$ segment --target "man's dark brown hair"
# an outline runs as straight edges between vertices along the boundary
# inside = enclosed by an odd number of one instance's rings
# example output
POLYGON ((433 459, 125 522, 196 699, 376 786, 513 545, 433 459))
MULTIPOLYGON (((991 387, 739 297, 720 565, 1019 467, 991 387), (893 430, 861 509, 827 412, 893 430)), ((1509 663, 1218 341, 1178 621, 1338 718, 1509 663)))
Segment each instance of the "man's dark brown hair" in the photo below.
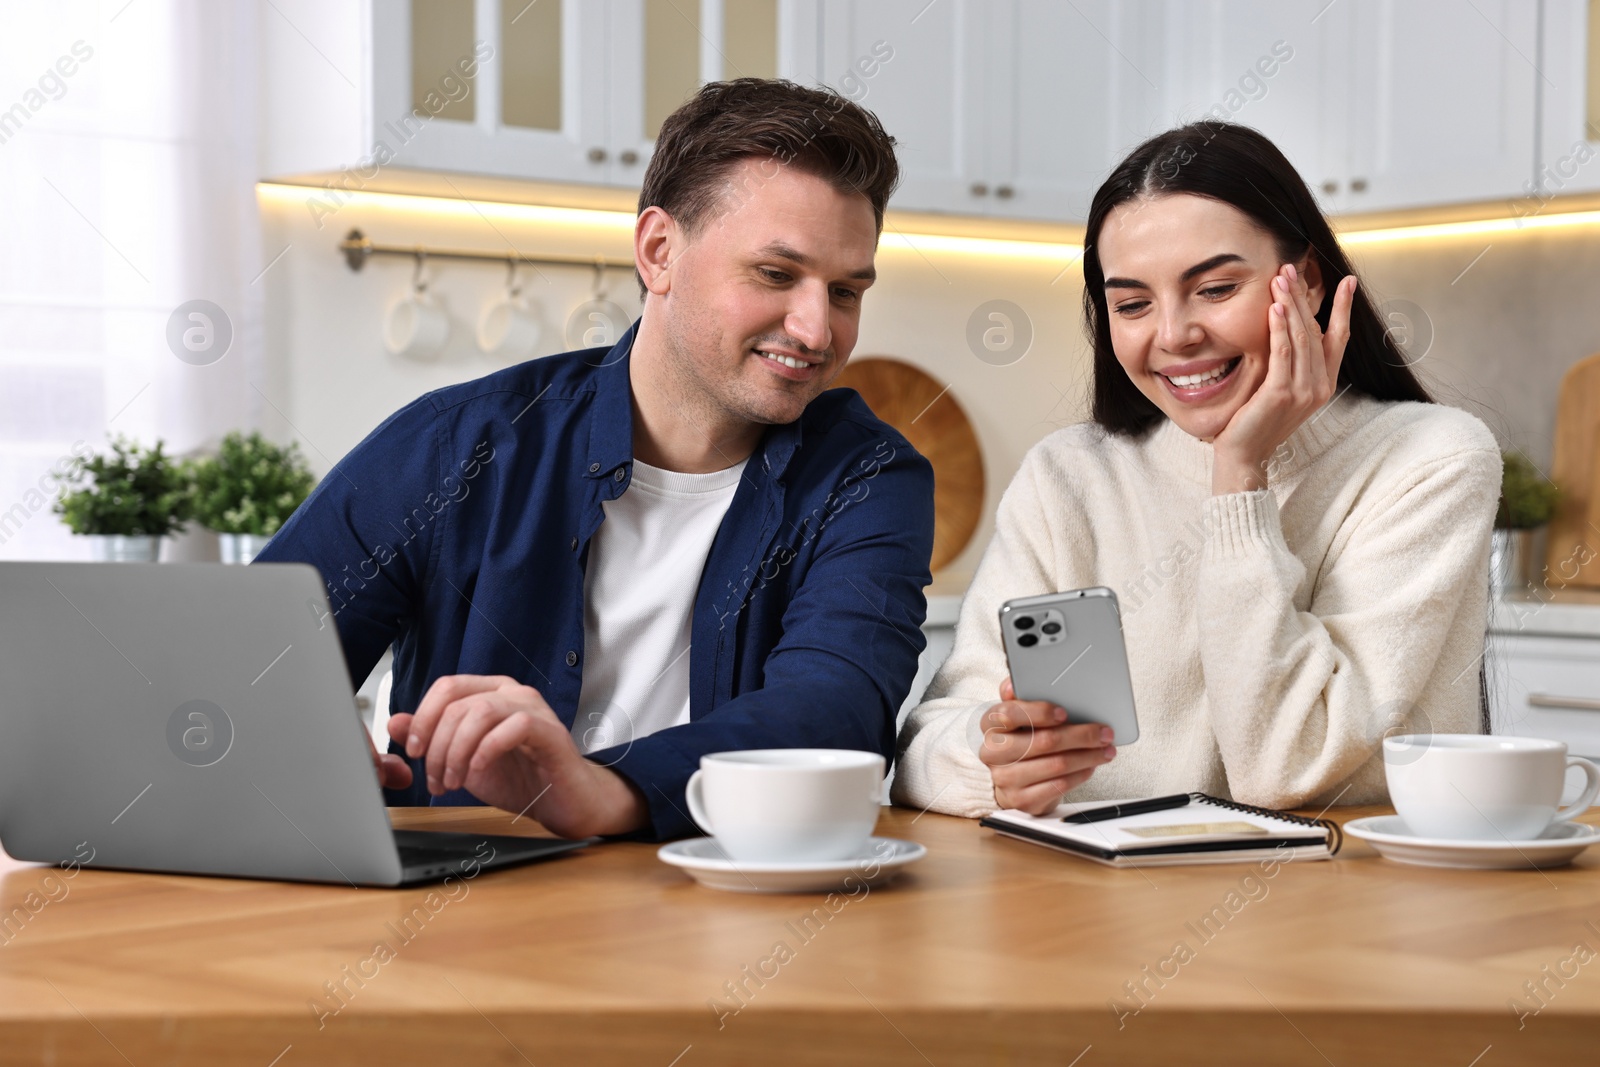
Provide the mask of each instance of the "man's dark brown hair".
POLYGON ((728 182, 728 172, 745 158, 772 159, 773 167, 792 166, 830 182, 837 189, 859 193, 870 201, 880 233, 885 207, 900 178, 893 141, 872 113, 831 90, 808 88, 786 80, 746 78, 709 83, 664 121, 643 181, 637 210, 658 206, 691 233, 708 219, 724 197, 737 199, 741 191, 728 182))

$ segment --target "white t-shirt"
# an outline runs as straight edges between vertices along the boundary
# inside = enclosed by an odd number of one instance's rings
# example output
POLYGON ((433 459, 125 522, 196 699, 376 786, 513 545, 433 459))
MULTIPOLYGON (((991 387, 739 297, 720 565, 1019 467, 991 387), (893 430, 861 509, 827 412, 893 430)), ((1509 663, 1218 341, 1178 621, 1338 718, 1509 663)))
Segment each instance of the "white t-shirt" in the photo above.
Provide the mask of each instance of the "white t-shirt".
POLYGON ((590 544, 585 581, 584 660, 579 707, 571 730, 580 753, 603 750, 690 720, 690 648, 694 602, 705 563, 719 526, 736 492, 746 461, 710 475, 667 471, 635 460, 630 485, 617 499, 602 503, 605 519, 590 544))

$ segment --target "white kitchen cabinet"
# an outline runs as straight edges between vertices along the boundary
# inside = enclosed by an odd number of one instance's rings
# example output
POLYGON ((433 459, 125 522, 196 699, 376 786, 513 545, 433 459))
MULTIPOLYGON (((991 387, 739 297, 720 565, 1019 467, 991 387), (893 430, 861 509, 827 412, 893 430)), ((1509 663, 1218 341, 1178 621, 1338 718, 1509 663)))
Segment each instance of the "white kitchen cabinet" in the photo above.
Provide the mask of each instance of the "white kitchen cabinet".
POLYGON ((465 45, 491 57, 478 65, 472 111, 453 117, 448 108, 429 121, 395 154, 398 166, 570 182, 638 186, 662 119, 706 81, 743 73, 776 74, 776 0, 543 0, 414 0, 374 6, 374 83, 377 114, 405 116, 424 103, 434 67, 446 78, 465 45), (741 29, 759 31, 765 9, 767 58, 751 61, 741 29), (442 48, 435 38, 448 35, 462 42, 453 49, 442 48), (431 66, 422 65, 421 55, 432 55, 431 66))
POLYGON ((1100 0, 1066 4, 1053 0, 899 0, 820 0, 795 4, 802 22, 813 12, 818 26, 817 79, 873 111, 897 142, 903 180, 892 204, 904 210, 1062 220, 1083 218, 1091 196, 1113 161, 1144 132, 1146 107, 1137 73, 1112 42, 1141 28, 1131 6, 1100 0))
POLYGON ((1518 0, 1362 0, 1330 4, 1325 0, 1232 0, 1224 4, 1166 2, 1143 9, 1154 28, 1139 56, 1160 51, 1160 128, 1213 115, 1251 126, 1273 139, 1330 213, 1362 212, 1517 196, 1533 168, 1538 6, 1518 0))
POLYGON ((266 46, 266 176, 343 171, 342 185, 359 189, 389 167, 584 184, 638 186, 661 119, 706 81, 747 74, 770 77, 779 73, 780 0, 400 0, 364 0, 359 20, 330 29, 316 19, 310 0, 282 0, 287 24, 311 26, 318 41, 281 32, 266 46), (308 71, 332 88, 301 90, 308 71), (318 62, 339 76, 338 86, 318 62), (330 97, 345 106, 329 109, 330 97), (320 122, 305 121, 314 110, 320 122))
POLYGON ((1140 4, 1090 0, 1065 5, 1053 0, 1012 0, 984 5, 985 17, 972 36, 983 43, 984 146, 976 179, 986 187, 993 215, 1078 221, 1086 217, 1092 196, 1116 162, 1150 133, 1149 100, 1156 83, 1130 58, 1145 27, 1140 4))
POLYGON ((1147 121, 1150 133, 1212 117, 1251 126, 1271 138, 1330 210, 1338 205, 1333 193, 1342 184, 1341 147, 1345 127, 1342 61, 1349 48, 1347 25, 1339 18, 1338 4, 1328 8, 1325 0, 1236 0, 1223 4, 1165 1, 1139 6, 1147 31, 1130 57, 1157 87, 1150 95, 1154 104, 1147 121))
POLYGON ((983 147, 982 122, 986 112, 978 48, 969 31, 985 5, 963 0, 876 0, 868 5, 855 0, 821 0, 797 5, 800 20, 815 19, 819 30, 815 78, 872 111, 896 140, 902 180, 893 204, 902 209, 979 213, 987 203, 974 193, 983 147))
POLYGON ((1600 55, 1592 55, 1591 34, 1600 28, 1590 26, 1590 0, 1541 0, 1543 17, 1539 63, 1542 76, 1536 85, 1540 101, 1540 139, 1537 168, 1513 206, 1514 215, 1538 214, 1549 197, 1600 189, 1600 106, 1591 113, 1589 81, 1600 55))
POLYGON ((1487 673, 1494 732, 1513 735, 1545 737, 1566 742, 1570 753, 1600 759, 1600 638, 1530 636, 1497 634, 1490 638, 1487 673))
POLYGON ((1330 4, 1325 0, 1087 0, 1069 5, 1050 0, 880 0, 823 0, 799 7, 816 14, 820 78, 875 111, 900 143, 904 179, 895 207, 1076 222, 1085 217, 1091 195, 1117 160, 1144 137, 1209 115, 1259 128, 1278 145, 1332 214, 1518 196, 1533 170, 1538 7, 1518 0, 1359 0, 1330 4), (876 50, 891 56, 864 77, 858 63, 876 50))
POLYGON ((498 0, 363 0, 361 20, 317 20, 312 0, 278 0, 286 19, 308 27, 313 41, 268 21, 266 174, 356 170, 358 185, 385 166, 602 185, 638 185, 661 117, 704 81, 749 73, 825 83, 876 112, 899 144, 904 181, 893 205, 902 209, 1078 222, 1110 167, 1141 139, 1180 123, 1215 115, 1256 127, 1277 142, 1331 213, 1361 212, 1462 201, 1525 198, 1539 158, 1560 180, 1545 180, 1545 194, 1600 187, 1600 163, 1568 159, 1585 138, 1588 53, 1586 0, 984 0, 498 0))
POLYGON ((897 727, 903 724, 906 715, 921 702, 925 691, 953 648, 955 632, 962 597, 953 595, 937 595, 927 597, 927 611, 922 628, 927 642, 919 658, 918 669, 910 689, 897 714, 897 727))
POLYGON ((1534 168, 1539 4, 1521 0, 1383 0, 1342 6, 1351 27, 1348 121, 1344 165, 1346 194, 1339 204, 1348 211, 1391 209, 1439 203, 1508 199, 1520 195, 1534 168))
POLYGON ((599 183, 615 181, 608 106, 612 87, 610 72, 621 46, 611 35, 612 0, 570 0, 532 5, 517 19, 517 0, 485 0, 393 0, 372 5, 373 145, 391 150, 393 165, 406 168, 599 183), (559 36, 559 47, 544 49, 545 75, 536 82, 519 81, 513 69, 524 59, 518 53, 539 48, 526 40, 527 30, 559 36), (523 88, 534 100, 515 102, 505 98, 510 88, 523 88), (462 96, 463 71, 473 70, 469 92, 462 96))

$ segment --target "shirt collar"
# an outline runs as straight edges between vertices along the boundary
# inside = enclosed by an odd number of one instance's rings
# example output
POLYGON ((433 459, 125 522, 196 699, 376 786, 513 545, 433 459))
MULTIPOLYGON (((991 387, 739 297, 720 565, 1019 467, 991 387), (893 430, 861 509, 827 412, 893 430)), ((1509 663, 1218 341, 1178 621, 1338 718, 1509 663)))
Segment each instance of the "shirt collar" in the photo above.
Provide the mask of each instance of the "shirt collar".
MULTIPOLYGON (((642 319, 635 321, 610 350, 594 350, 585 360, 593 369, 591 375, 595 388, 595 402, 590 425, 585 473, 589 478, 612 478, 614 470, 633 461, 631 383, 629 370, 632 348, 642 319)), ((802 438, 801 419, 791 423, 768 426, 757 447, 746 470, 757 464, 775 480, 781 479, 802 438)))
POLYGON ((640 324, 636 320, 610 350, 592 350, 584 361, 593 369, 590 373, 595 389, 595 402, 590 425, 585 474, 591 478, 611 478, 614 470, 632 461, 632 408, 629 366, 632 347, 640 324))

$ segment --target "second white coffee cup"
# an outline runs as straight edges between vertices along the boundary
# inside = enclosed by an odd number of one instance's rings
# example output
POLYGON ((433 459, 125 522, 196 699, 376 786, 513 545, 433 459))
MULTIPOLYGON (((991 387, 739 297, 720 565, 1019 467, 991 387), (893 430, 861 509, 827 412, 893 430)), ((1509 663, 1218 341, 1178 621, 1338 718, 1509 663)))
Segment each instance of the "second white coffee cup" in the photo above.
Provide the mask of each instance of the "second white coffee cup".
POLYGON ((1389 736, 1383 743, 1386 779, 1393 805, 1408 828, 1417 836, 1460 840, 1525 841, 1536 839, 1553 824, 1582 815, 1600 792, 1600 768, 1583 758, 1567 756, 1567 745, 1558 741, 1524 737, 1454 734, 1389 736), (1587 777, 1587 786, 1574 805, 1558 810, 1568 767, 1579 767, 1587 777))
POLYGON ((708 754, 687 783, 687 804, 694 819, 732 860, 756 863, 848 860, 858 853, 871 834, 880 813, 885 761, 881 755, 864 751, 821 749, 773 749, 708 754))

